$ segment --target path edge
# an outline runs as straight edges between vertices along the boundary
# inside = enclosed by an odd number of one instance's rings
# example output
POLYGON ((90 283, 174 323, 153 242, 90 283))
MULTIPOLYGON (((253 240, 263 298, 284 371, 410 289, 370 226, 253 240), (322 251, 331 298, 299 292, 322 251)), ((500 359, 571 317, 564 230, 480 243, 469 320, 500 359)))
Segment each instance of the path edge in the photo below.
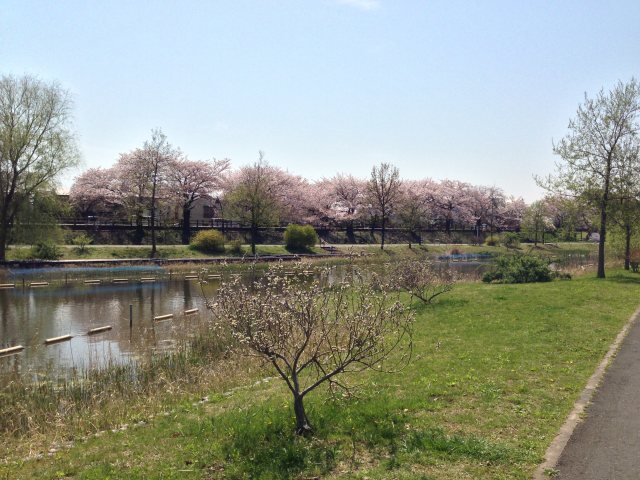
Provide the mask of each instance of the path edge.
POLYGON ((588 381, 570 413, 554 439, 548 448, 545 453, 545 461, 538 466, 533 476, 533 480, 548 480, 553 477, 546 474, 546 472, 554 470, 562 453, 573 433, 576 427, 581 420, 582 415, 602 380, 608 367, 618 351, 631 328, 640 317, 640 307, 638 307, 625 324, 609 348, 606 354, 588 381))

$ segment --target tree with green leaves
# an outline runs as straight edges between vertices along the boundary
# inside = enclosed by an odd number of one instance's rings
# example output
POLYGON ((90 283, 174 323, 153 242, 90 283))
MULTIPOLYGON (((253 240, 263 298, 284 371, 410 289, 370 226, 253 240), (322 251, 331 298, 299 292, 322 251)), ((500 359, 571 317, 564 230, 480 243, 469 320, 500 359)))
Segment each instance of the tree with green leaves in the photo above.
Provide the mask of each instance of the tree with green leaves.
POLYGON ((538 179, 539 184, 552 191, 574 196, 583 196, 587 193, 590 200, 599 210, 599 251, 597 278, 605 278, 605 247, 608 217, 611 199, 616 196, 615 185, 625 170, 624 165, 627 158, 622 153, 625 143, 631 141, 639 132, 638 116, 640 109, 640 84, 633 77, 628 83, 618 82, 614 88, 608 92, 601 90, 595 98, 590 98, 585 94, 584 103, 579 106, 575 118, 569 121, 569 133, 553 147, 554 153, 560 156, 562 160, 556 164, 556 174, 542 180, 538 179))
POLYGON ((256 255, 256 244, 259 234, 259 228, 277 223, 286 205, 287 180, 288 175, 281 170, 268 164, 264 159, 264 154, 260 151, 258 161, 252 165, 243 167, 229 178, 224 199, 226 213, 242 223, 249 225, 252 254, 256 255))
POLYGON ((0 78, 0 261, 4 261, 14 222, 20 210, 41 191, 54 188, 56 179, 60 173, 78 163, 79 157, 74 136, 70 130, 71 116, 71 101, 69 93, 55 83, 48 84, 30 76, 16 77, 4 76, 0 78))

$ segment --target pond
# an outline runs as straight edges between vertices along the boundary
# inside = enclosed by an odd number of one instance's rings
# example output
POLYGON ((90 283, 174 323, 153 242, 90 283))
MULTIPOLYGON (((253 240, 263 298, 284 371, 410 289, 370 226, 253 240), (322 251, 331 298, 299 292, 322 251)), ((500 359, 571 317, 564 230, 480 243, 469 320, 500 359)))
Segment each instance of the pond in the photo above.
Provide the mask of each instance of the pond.
POLYGON ((82 370, 172 349, 203 328, 207 318, 204 295, 211 296, 219 284, 220 279, 208 279, 206 285, 200 285, 197 278, 190 278, 195 272, 175 274, 159 269, 104 270, 98 273, 88 270, 65 271, 66 281, 59 278, 59 271, 7 272, 1 282, 16 284, 14 288, 0 289, 0 349, 20 344, 25 349, 18 354, 0 357, 0 375, 5 376, 13 372, 35 380, 71 369, 82 370), (45 345, 45 340, 68 335, 72 336, 71 340, 45 345), (110 330, 90 335, 89 330, 109 325, 110 330), (174 315, 162 321, 155 318, 170 314, 174 315), (45 282, 47 277, 49 285, 35 286, 45 282), (100 279, 100 283, 84 283, 100 279), (197 308, 195 313, 184 313, 197 308))
MULTIPOLYGON (((206 285, 201 285, 196 277, 199 271, 173 271, 159 267, 129 267, 110 268, 58 268, 5 270, 0 273, 0 284, 15 284, 13 288, 0 289, 0 349, 20 345, 25 348, 20 353, 0 357, 0 385, 16 374, 26 379, 37 380, 123 361, 134 360, 173 349, 206 327, 211 318, 205 307, 205 296, 212 299, 221 281, 233 274, 249 279, 247 270, 226 271, 221 278, 208 278, 206 285), (43 344, 46 340, 71 334, 72 339, 49 345, 43 344), (109 330, 93 335, 88 334, 89 330, 103 326, 111 326, 109 330), (174 315, 161 321, 155 318, 166 315, 174 315), (191 309, 199 309, 194 314, 184 314, 191 309)), ((455 258, 437 262, 442 267, 448 266, 476 280, 491 264, 491 258, 479 258, 472 260, 455 258)), ((341 280, 345 267, 333 267, 331 276, 333 280, 341 280)), ((589 262, 589 257, 570 258, 570 264, 589 262)))

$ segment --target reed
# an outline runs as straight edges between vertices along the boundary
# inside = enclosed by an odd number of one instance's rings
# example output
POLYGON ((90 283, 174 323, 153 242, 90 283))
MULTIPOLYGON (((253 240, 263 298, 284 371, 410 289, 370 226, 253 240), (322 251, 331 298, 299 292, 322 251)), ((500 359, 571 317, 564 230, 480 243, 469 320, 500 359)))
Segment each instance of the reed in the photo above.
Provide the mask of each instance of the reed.
POLYGON ((0 392, 0 434, 18 437, 50 433, 56 431, 90 431, 111 427, 127 421, 140 412, 140 404, 151 404, 154 398, 159 400, 169 394, 194 392, 216 372, 215 368, 226 352, 226 340, 210 332, 204 332, 181 344, 175 351, 153 355, 144 360, 108 361, 105 366, 84 370, 74 370, 68 376, 56 378, 53 372, 46 376, 48 380, 31 383, 15 372, 5 383, 5 387, 0 392))

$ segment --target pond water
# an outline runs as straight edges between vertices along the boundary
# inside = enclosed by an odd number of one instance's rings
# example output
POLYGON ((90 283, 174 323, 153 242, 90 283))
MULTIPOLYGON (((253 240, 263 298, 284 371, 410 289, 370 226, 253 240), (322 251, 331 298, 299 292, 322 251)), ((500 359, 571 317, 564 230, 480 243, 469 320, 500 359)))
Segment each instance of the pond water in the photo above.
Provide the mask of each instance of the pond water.
MULTIPOLYGON (((17 345, 26 347, 19 353, 0 357, 0 386, 15 373, 32 380, 38 380, 71 371, 103 366, 111 362, 133 360, 172 349, 206 327, 210 317, 205 307, 205 296, 212 299, 222 279, 210 277, 205 285, 184 277, 196 275, 197 271, 173 271, 157 267, 119 267, 115 268, 68 268, 26 269, 0 272, 0 283, 14 283, 14 288, 0 289, 0 349, 17 345), (49 345, 44 344, 45 340, 64 335, 73 335, 71 340, 49 345), (111 325, 110 331, 88 336, 89 329, 111 325), (158 321, 153 318, 173 313, 173 318, 158 321), (185 310, 198 309, 195 314, 184 315, 185 310), (92 280, 101 280, 99 284, 84 283, 92 280), (42 286, 30 285, 38 282, 49 282, 42 286), (126 279, 127 283, 118 283, 117 279, 126 279), (152 278, 156 281, 140 281, 152 278), (132 324, 130 329, 130 307, 132 324)), ((490 265, 490 258, 473 261, 454 260, 440 263, 443 267, 447 265, 472 278, 478 278, 490 265)), ((333 267, 331 276, 333 280, 340 280, 344 274, 343 267, 333 267)), ((241 274, 227 271, 222 278, 241 274)), ((571 258, 572 262, 585 262, 584 258, 571 258)), ((246 269, 243 278, 249 279, 246 269)))
POLYGON ((211 279, 202 287, 198 281, 179 277, 158 279, 154 282, 141 282, 130 274, 128 283, 113 283, 107 278, 100 284, 88 284, 76 280, 39 287, 29 287, 30 281, 23 288, 21 281, 15 288, 0 290, 0 348, 18 345, 26 347, 18 354, 0 357, 0 374, 18 373, 34 380, 72 368, 81 370, 105 365, 110 362, 132 359, 173 348, 201 329, 208 318, 205 306, 205 295, 211 296, 221 280, 211 279), (44 345, 45 339, 72 334, 72 340, 48 345, 44 345), (88 330, 103 326, 111 326, 110 330, 89 336, 88 330), (173 314, 172 319, 154 320, 157 316, 173 314), (185 310, 198 309, 197 313, 185 315, 185 310))

